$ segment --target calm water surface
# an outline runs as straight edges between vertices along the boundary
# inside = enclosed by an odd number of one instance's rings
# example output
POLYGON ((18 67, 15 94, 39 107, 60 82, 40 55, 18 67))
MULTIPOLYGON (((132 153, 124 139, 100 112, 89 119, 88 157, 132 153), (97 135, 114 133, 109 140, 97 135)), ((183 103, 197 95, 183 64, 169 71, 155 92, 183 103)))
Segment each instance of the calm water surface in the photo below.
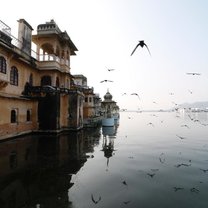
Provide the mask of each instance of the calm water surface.
POLYGON ((26 136, 0 143, 0 207, 5 208, 87 208, 93 207, 106 208, 124 207, 135 208, 167 208, 187 208, 208 208, 208 113, 146 112, 142 113, 130 112, 123 112, 120 116, 119 125, 115 128, 100 128, 69 133, 56 137, 44 135, 26 136))

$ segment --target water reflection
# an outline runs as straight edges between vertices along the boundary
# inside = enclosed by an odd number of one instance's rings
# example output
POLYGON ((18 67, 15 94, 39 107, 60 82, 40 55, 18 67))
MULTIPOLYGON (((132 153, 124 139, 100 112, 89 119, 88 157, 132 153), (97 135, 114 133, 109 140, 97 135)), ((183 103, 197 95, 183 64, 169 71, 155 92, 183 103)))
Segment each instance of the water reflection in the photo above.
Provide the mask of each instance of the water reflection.
POLYGON ((113 155, 114 150, 115 152, 114 145, 114 139, 116 138, 117 126, 113 126, 109 127, 102 127, 102 135, 103 139, 102 146, 102 150, 104 153, 104 157, 108 158, 107 159, 107 166, 106 171, 108 171, 109 164, 109 160, 113 155))
POLYGON ((208 172, 208 125, 201 125, 208 123, 207 114, 182 114, 173 112, 141 113, 125 112, 121 114, 119 127, 110 128, 106 127, 75 132, 50 137, 46 135, 21 137, 17 139, 0 143, 0 208, 70 208, 101 207, 113 208, 118 207, 126 207, 130 208, 141 207, 145 208, 166 207, 170 208, 181 207, 194 207, 207 208, 208 172), (155 126, 148 125, 151 121, 155 126), (189 128, 184 127, 186 124, 189 128))
POLYGON ((90 130, 74 132, 59 136, 49 136, 45 135, 39 136, 28 136, 22 137, 9 141, 0 143, 0 200, 1 208, 15 208, 26 207, 30 208, 43 207, 48 207, 52 208, 55 207, 68 208, 73 207, 73 203, 70 201, 70 197, 68 194, 68 190, 74 185, 71 181, 72 175, 77 173, 87 160, 89 152, 93 152, 93 148, 96 142, 99 143, 100 132, 99 128, 94 131, 90 130))

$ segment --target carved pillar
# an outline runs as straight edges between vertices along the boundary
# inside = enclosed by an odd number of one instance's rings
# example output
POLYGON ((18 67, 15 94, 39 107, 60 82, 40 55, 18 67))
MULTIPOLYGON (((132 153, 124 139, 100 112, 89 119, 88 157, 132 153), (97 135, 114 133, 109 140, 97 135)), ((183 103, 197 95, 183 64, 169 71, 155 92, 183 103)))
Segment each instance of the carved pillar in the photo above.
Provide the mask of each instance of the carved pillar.
POLYGON ((36 50, 37 57, 36 57, 39 62, 40 60, 40 47, 41 46, 37 45, 36 50))

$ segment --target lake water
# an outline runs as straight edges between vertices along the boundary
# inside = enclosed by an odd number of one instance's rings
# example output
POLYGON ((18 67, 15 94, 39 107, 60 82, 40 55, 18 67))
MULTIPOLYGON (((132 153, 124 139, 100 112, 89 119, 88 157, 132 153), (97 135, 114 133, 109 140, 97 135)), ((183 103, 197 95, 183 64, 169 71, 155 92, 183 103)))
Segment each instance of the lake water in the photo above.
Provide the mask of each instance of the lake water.
POLYGON ((208 113, 148 112, 121 112, 119 124, 116 128, 98 128, 63 134, 57 137, 44 135, 29 135, 0 143, 0 208, 89 208, 93 207, 108 208, 126 207, 131 208, 193 208, 208 208, 208 113))

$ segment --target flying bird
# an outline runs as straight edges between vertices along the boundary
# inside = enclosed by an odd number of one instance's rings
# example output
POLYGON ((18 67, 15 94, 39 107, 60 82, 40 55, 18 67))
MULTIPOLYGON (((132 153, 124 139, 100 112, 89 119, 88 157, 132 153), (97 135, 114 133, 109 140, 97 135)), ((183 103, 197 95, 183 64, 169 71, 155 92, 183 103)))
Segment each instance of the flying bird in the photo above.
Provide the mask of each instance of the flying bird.
POLYGON ((148 173, 146 174, 152 178, 155 176, 155 173, 151 174, 152 173, 148 173))
POLYGON ((202 75, 199 73, 194 73, 196 72, 192 73, 185 73, 188 75, 202 75))
POLYGON ((191 192, 197 193, 201 192, 199 190, 193 187, 193 188, 190 189, 191 192))
POLYGON ((146 125, 152 125, 153 128, 154 126, 155 125, 151 122, 150 122, 146 125))
POLYGON ((179 187, 173 187, 175 192, 180 191, 178 190, 183 190, 185 188, 179 187))
POLYGON ((100 82, 100 83, 107 82, 114 82, 110 80, 103 80, 101 81, 100 82))
POLYGON ((116 69, 108 69, 110 68, 106 69, 110 72, 110 71, 114 71, 116 69))
POLYGON ((135 95, 140 99, 139 95, 136 93, 131 93, 131 95, 135 95))
POLYGON ((144 42, 144 40, 143 40, 139 41, 139 42, 134 49, 131 54, 132 57, 133 54, 140 45, 143 49, 144 45, 147 49, 150 55, 151 55, 151 54, 148 47, 144 42))
POLYGON ((123 184, 127 186, 127 184, 125 180, 121 182, 123 183, 123 184))
POLYGON ((93 194, 91 194, 91 198, 93 202, 93 203, 97 204, 101 199, 101 197, 100 195, 98 200, 96 200, 94 199, 93 194))
POLYGON ((127 205, 127 204, 131 202, 132 201, 124 201, 123 203, 127 205))
POLYGON ((188 90, 190 94, 193 94, 193 91, 189 90, 188 90))
POLYGON ((186 125, 181 125, 181 127, 191 128, 189 126, 185 124, 186 125))
POLYGON ((208 169, 202 169, 200 167, 200 170, 202 170, 205 174, 208 170, 208 169))
POLYGON ((185 139, 187 138, 177 135, 176 136, 181 139, 185 139))

